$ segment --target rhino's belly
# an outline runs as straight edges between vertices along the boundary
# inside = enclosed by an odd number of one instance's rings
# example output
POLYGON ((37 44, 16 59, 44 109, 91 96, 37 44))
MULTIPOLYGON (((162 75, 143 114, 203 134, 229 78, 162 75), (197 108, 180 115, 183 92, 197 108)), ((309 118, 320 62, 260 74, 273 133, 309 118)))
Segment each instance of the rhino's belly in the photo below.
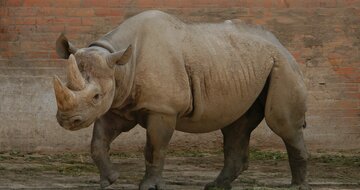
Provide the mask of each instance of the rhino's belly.
POLYGON ((176 127, 176 130, 189 133, 205 133, 210 132, 221 129, 222 128, 232 123, 232 122, 237 119, 235 118, 231 120, 224 120, 223 118, 219 118, 217 120, 216 118, 207 120, 192 121, 188 119, 182 119, 178 120, 176 127))
MULTIPOLYGON (((227 96, 222 99, 217 101, 215 100, 211 102, 204 103, 204 108, 200 116, 195 117, 193 116, 179 118, 177 122, 176 129, 180 131, 192 133, 204 133, 209 132, 220 129, 224 127, 229 125, 240 118, 251 106, 256 99, 258 95, 258 93, 244 99, 235 95, 231 96, 227 96)), ((260 93, 261 89, 259 87, 258 92, 260 93)))
POLYGON ((232 123, 241 117, 253 104, 261 92, 265 84, 270 68, 263 75, 257 74, 256 71, 250 73, 245 76, 238 70, 229 73, 223 77, 218 74, 219 77, 206 78, 206 77, 201 78, 193 77, 193 112, 186 117, 179 118, 177 124, 176 129, 184 132, 197 133, 209 132, 220 129, 232 123))

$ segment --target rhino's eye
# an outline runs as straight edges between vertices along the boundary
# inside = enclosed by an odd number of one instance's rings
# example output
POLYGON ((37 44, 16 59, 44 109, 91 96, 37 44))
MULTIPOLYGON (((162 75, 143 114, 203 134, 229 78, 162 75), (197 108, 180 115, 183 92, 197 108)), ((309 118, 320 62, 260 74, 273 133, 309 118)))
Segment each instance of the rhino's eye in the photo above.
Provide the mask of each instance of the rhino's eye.
POLYGON ((99 103, 101 95, 97 93, 97 94, 94 95, 92 99, 93 104, 95 104, 99 103))
POLYGON ((99 100, 100 96, 100 94, 95 94, 93 98, 93 100, 97 100, 95 101, 99 100))

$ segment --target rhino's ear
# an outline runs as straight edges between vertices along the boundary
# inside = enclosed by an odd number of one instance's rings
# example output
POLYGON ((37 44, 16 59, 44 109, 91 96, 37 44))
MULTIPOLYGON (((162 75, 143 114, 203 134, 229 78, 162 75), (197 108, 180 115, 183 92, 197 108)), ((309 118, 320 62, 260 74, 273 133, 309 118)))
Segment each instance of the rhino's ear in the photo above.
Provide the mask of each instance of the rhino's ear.
POLYGON ((114 65, 123 65, 129 62, 130 59, 132 55, 132 46, 130 45, 125 49, 111 54, 107 56, 107 62, 110 67, 114 67, 114 65))
POLYGON ((59 56, 64 59, 68 59, 70 55, 71 54, 75 54, 77 50, 77 48, 71 44, 65 36, 64 33, 61 33, 56 42, 56 51, 59 56))

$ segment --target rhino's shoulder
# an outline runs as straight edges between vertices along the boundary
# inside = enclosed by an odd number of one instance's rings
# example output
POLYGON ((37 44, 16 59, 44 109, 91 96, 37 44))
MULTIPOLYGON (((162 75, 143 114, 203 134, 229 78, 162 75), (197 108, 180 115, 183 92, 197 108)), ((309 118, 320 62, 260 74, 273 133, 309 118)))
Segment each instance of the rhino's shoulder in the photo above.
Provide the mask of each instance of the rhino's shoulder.
POLYGON ((153 27, 160 24, 180 24, 184 23, 177 18, 176 17, 161 11, 157 10, 149 10, 138 14, 139 15, 136 15, 130 19, 128 20, 131 22, 137 23, 139 22, 146 26, 153 26, 153 27))

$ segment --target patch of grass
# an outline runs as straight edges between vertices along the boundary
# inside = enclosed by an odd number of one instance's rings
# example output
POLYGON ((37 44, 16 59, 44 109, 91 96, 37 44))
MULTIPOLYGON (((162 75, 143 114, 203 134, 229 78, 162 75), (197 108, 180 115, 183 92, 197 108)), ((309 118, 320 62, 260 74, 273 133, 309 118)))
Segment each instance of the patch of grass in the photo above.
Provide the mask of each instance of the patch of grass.
POLYGON ((360 156, 353 156, 335 155, 328 155, 324 154, 317 157, 315 157, 310 159, 317 162, 324 163, 339 166, 347 166, 356 167, 360 167, 360 156))
POLYGON ((26 155, 24 153, 17 151, 13 151, 9 152, 9 155, 13 157, 23 157, 26 155))
POLYGON ((84 165, 77 164, 75 165, 64 165, 53 168, 50 169, 56 169, 56 171, 62 174, 66 175, 75 176, 79 176, 83 174, 84 173, 95 173, 97 172, 97 168, 93 165, 83 164, 84 165))
POLYGON ((291 188, 293 187, 285 188, 278 188, 264 187, 254 187, 250 188, 245 188, 245 190, 295 190, 298 188, 291 188))
POLYGON ((130 153, 120 152, 118 153, 110 153, 110 157, 125 158, 133 158, 142 157, 142 154, 140 153, 130 153))
POLYGON ((27 155, 24 157, 24 161, 36 163, 55 163, 60 162, 58 163, 75 164, 79 164, 92 162, 92 161, 89 154, 79 154, 69 153, 65 153, 64 154, 60 154, 40 155, 27 155))
POLYGON ((41 167, 26 167, 22 168, 10 169, 8 171, 18 174, 29 175, 34 175, 32 174, 45 171, 49 170, 43 166, 39 166, 41 167))
POLYGON ((250 150, 250 160, 286 160, 287 158, 287 153, 278 151, 259 151, 261 150, 253 149, 255 150, 250 150))
POLYGON ((204 157, 212 155, 217 155, 222 154, 222 151, 199 151, 195 150, 179 151, 173 151, 169 150, 167 153, 168 156, 179 157, 204 157))
POLYGON ((0 161, 4 161, 14 159, 12 157, 8 155, 0 154, 0 161))

